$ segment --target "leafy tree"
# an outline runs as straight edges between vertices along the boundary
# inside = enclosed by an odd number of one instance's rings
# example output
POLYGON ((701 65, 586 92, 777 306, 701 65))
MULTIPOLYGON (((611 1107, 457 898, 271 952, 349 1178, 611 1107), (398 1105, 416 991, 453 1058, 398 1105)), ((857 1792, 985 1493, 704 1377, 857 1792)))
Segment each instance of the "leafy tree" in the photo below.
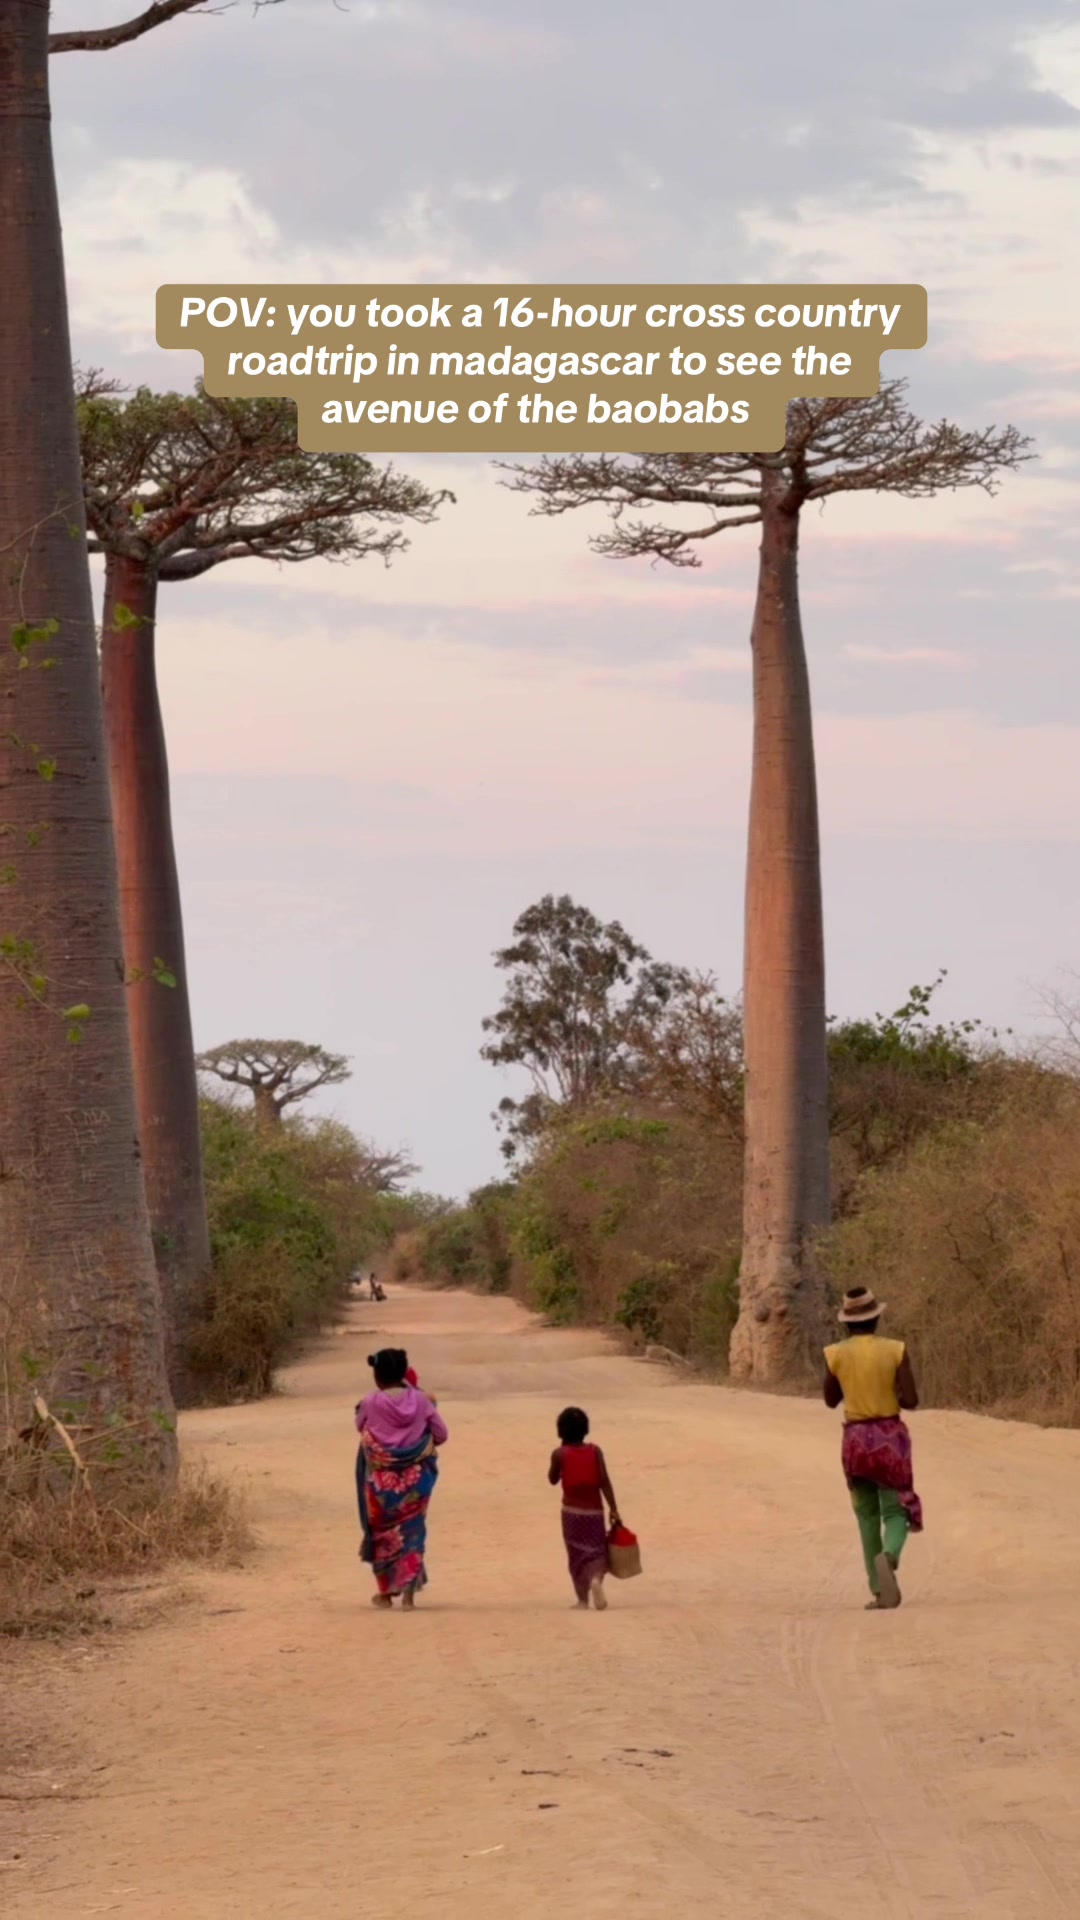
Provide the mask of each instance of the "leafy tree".
MULTIPOLYGON (((130 1021, 145 1182, 167 1320, 177 1355, 189 1345, 182 1331, 210 1257, 180 888, 172 827, 167 751, 156 677, 156 621, 158 582, 190 581, 230 560, 257 558, 290 564, 318 558, 346 561, 377 555, 387 563, 408 546, 404 525, 431 522, 446 496, 352 454, 306 454, 297 446, 295 405, 286 399, 214 398, 199 384, 193 394, 138 392, 125 401, 114 383, 94 371, 76 376, 84 493, 91 552, 106 558, 101 666, 108 762, 120 881, 121 930, 131 986, 130 1021)), ((184 1400, 188 1386, 173 1366, 173 1395, 184 1400)))
POLYGON ((631 1024, 630 1039, 634 1061, 633 1083, 639 1096, 687 1117, 710 1121, 729 1133, 741 1135, 743 1114, 742 1020, 740 1007, 720 994, 712 975, 688 974, 665 1006, 631 1024))
POLYGON ((701 543, 736 526, 761 525, 758 586, 752 630, 754 729, 746 893, 743 1005, 746 1080, 744 1214, 739 1316, 731 1341, 733 1377, 769 1385, 800 1374, 822 1326, 826 1293, 811 1252, 814 1233, 830 1219, 830 1187, 824 950, 817 792, 809 681, 799 605, 797 562, 802 509, 846 492, 890 492, 915 500, 973 485, 994 493, 999 474, 1017 470, 1030 444, 1014 428, 965 430, 945 421, 924 427, 904 404, 905 383, 893 379, 868 398, 796 399, 788 407, 785 445, 778 452, 567 456, 513 469, 512 489, 535 497, 534 512, 556 516, 581 506, 607 506, 613 524, 591 544, 612 558, 648 557, 679 567, 700 565, 701 543), (679 508, 694 508, 693 524, 678 519, 679 508), (628 520, 638 509, 653 517, 628 520))
POLYGON ((540 1132, 555 1108, 577 1109, 625 1081, 632 1068, 634 1032, 668 1005, 686 977, 681 970, 655 962, 618 922, 604 924, 568 896, 547 895, 517 918, 513 943, 495 954, 496 966, 508 976, 501 1008, 481 1024, 491 1038, 481 1047, 481 1057, 496 1065, 523 1068, 533 1082, 531 1092, 521 1100, 503 1099, 496 1115, 506 1132, 502 1152, 509 1160, 540 1132))
POLYGON ((293 1040, 253 1040, 235 1040, 198 1054, 196 1061, 197 1070, 210 1074, 230 1086, 242 1087, 252 1093, 255 1118, 260 1127, 270 1130, 280 1127, 286 1108, 305 1099, 321 1087, 340 1084, 351 1078, 351 1065, 347 1057, 329 1052, 320 1046, 293 1040))

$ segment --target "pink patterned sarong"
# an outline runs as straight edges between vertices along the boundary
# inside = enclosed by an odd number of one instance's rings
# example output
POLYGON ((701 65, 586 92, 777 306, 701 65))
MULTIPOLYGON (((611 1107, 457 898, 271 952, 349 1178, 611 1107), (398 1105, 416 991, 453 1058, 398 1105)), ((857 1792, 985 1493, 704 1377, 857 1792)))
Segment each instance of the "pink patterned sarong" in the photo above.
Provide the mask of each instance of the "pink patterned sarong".
POLYGON ((895 1492, 906 1515, 912 1532, 921 1532, 923 1528, 922 1502, 914 1490, 911 1439, 909 1429, 900 1417, 847 1422, 843 1426, 842 1465, 849 1487, 853 1481, 863 1481, 895 1492))

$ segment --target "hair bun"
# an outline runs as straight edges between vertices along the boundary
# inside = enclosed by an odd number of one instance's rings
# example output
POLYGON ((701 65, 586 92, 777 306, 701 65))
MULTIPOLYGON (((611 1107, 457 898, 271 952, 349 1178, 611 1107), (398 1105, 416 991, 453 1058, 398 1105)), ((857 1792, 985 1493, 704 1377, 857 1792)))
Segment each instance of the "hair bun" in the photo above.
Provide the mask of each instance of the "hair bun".
POLYGON ((372 1355, 368 1355, 366 1364, 373 1369, 376 1364, 376 1356, 372 1355))

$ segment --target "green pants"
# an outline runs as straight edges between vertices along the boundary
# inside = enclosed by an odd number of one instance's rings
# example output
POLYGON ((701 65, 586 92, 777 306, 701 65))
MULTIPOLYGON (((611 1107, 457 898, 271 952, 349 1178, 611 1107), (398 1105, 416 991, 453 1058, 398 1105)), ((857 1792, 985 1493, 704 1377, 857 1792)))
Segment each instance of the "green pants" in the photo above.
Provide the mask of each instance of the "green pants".
POLYGON ((852 1504, 858 1524, 866 1568, 872 1595, 877 1596, 879 1585, 875 1562, 883 1551, 898 1563, 908 1536, 909 1523, 897 1493, 860 1480, 851 1487, 852 1504))

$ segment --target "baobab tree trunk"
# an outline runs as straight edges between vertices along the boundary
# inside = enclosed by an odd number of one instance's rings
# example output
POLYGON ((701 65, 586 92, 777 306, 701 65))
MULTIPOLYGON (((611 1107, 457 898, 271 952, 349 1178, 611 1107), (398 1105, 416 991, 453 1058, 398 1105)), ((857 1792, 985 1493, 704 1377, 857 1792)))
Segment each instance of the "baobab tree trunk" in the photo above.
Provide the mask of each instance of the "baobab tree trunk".
MULTIPOLYGON (((93 1435, 112 1419, 118 1435, 112 1473, 170 1475, 176 1464, 176 1441, 165 1368, 161 1304, 145 1200, 136 1119, 92 601, 81 483, 60 223, 51 144, 47 62, 48 0, 0 0, 0 577, 0 781, 3 824, 0 976, 0 1343, 33 1357, 37 1392, 93 1435)), ((30 1390, 5 1369, 16 1391, 5 1412, 17 1425, 25 1421, 30 1390)))
POLYGON ((823 924, 817 796, 809 682, 798 600, 798 508, 785 501, 783 481, 766 478, 758 589, 753 626, 753 754, 746 891, 744 970, 745 1122, 744 1207, 739 1316, 731 1340, 730 1365, 733 1379, 767 1385, 798 1377, 823 1326, 823 1290, 807 1240, 829 1220, 830 1190, 823 924))
POLYGON ((282 1112, 276 1101, 273 1088, 257 1084, 252 1084, 255 1122, 259 1129, 268 1132, 273 1132, 282 1127, 282 1112))
POLYGON ((136 974, 128 989, 136 1097, 147 1200, 164 1306, 170 1383, 176 1404, 189 1405, 194 1393, 189 1362, 191 1328, 210 1261, 199 1108, 178 874, 173 837, 167 752, 158 694, 155 659, 157 576, 142 562, 110 553, 106 560, 101 667, 109 777, 115 826, 123 951, 127 970, 136 974), (169 987, 154 977, 156 963, 163 962, 177 984, 169 987))

